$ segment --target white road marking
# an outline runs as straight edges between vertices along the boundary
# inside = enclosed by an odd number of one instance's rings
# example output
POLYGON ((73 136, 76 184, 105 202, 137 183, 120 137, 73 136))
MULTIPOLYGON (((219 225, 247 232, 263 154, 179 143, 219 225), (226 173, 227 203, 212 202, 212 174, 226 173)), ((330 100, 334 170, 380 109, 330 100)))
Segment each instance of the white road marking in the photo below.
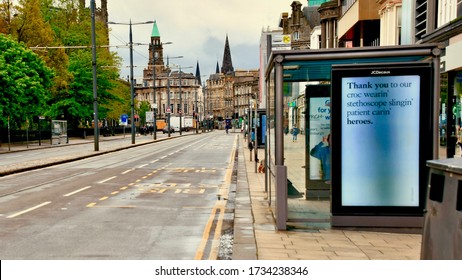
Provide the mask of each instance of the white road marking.
POLYGON ((135 169, 130 169, 128 170, 127 170, 121 173, 122 174, 126 174, 134 170, 135 169))
POLYGON ((64 197, 68 197, 80 192, 85 190, 91 188, 91 186, 88 186, 80 189, 67 194, 63 195, 64 197))
POLYGON ((142 168, 148 165, 149 164, 144 164, 142 165, 141 165, 138 167, 136 168, 142 168))
POLYGON ((118 176, 112 176, 114 177, 110 177, 104 180, 97 182, 100 184, 104 183, 108 181, 117 177, 118 176))
POLYGON ((39 208, 47 205, 51 203, 51 201, 47 201, 49 202, 45 202, 36 206, 30 208, 23 211, 21 211, 9 216, 6 217, 8 218, 14 218, 23 214, 30 212, 39 208))

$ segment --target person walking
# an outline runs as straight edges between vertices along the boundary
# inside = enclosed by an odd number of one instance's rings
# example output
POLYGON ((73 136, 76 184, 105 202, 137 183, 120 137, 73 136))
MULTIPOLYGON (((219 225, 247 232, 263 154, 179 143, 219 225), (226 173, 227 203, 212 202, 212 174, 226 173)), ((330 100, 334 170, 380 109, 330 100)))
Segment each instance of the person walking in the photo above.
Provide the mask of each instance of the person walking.
POLYGON ((296 142, 297 141, 297 137, 299 133, 299 129, 296 127, 295 126, 292 130, 293 140, 293 142, 296 142))

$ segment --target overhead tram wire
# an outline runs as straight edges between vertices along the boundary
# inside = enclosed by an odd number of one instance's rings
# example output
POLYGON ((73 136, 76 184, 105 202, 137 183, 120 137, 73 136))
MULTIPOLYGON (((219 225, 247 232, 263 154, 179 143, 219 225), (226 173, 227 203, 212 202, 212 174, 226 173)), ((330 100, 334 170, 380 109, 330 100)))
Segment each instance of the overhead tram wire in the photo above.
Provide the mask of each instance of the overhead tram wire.
MULTIPOLYGON (((31 47, 29 48, 33 50, 54 49, 83 49, 92 48, 92 46, 48 46, 40 47, 36 46, 38 47, 31 47)), ((102 45, 100 46, 96 46, 96 48, 106 48, 117 47, 115 48, 124 47, 128 47, 128 45, 102 45)))
MULTIPOLYGON (((113 33, 110 33, 110 36, 114 37, 117 40, 122 43, 126 44, 128 47, 129 43, 127 42, 126 42, 122 39, 117 36, 113 33)), ((147 60, 149 60, 149 58, 140 52, 135 49, 133 51, 143 58, 147 60)), ((151 44, 145 43, 134 43, 133 46, 147 46, 151 44)))

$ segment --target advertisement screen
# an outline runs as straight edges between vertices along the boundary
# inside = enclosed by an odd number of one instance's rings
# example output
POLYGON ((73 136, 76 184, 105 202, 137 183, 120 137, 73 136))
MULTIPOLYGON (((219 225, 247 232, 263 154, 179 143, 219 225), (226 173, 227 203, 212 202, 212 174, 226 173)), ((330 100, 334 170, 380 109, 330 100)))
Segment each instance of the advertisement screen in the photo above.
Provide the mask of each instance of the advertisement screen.
POLYGON ((342 205, 347 206, 419 206, 419 165, 420 91, 420 75, 405 75, 405 76, 363 77, 350 77, 342 78, 342 137, 341 142, 342 148, 342 205))
POLYGON ((330 97, 310 97, 309 110, 310 113, 309 118, 310 167, 310 180, 322 180, 327 182, 330 181, 330 163, 328 166, 324 161, 329 160, 325 158, 330 156, 330 146, 329 142, 330 134, 330 118, 331 112, 330 101, 330 97))
POLYGON ((333 67, 331 100, 332 112, 332 158, 332 212, 338 215, 351 214, 383 215, 390 214, 422 214, 425 198, 426 184, 426 161, 432 159, 433 145, 433 123, 432 70, 428 63, 418 63, 393 66, 349 65, 333 67))

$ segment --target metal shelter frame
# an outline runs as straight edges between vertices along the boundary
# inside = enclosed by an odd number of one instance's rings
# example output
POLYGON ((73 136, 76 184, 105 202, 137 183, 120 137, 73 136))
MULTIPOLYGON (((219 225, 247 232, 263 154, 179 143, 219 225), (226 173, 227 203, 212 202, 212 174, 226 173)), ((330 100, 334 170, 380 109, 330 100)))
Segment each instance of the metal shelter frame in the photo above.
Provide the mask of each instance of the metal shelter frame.
MULTIPOLYGON (((439 143, 438 128, 440 85, 440 74, 439 70, 440 62, 441 46, 434 44, 382 47, 344 48, 311 50, 273 51, 269 58, 265 76, 265 84, 268 93, 266 98, 267 118, 267 124, 265 157, 267 161, 267 167, 265 188, 268 193, 268 203, 272 207, 278 230, 286 230, 288 219, 287 187, 288 171, 284 161, 284 126, 283 121, 284 115, 284 84, 292 82, 303 82, 322 81, 327 82, 331 80, 332 65, 355 64, 389 64, 409 62, 430 62, 433 66, 433 77, 434 81, 433 96, 433 125, 432 129, 433 157, 438 159, 438 149, 439 143)), ((309 152, 305 146, 305 153, 309 152)), ((420 218, 418 224, 424 219, 420 218)))

